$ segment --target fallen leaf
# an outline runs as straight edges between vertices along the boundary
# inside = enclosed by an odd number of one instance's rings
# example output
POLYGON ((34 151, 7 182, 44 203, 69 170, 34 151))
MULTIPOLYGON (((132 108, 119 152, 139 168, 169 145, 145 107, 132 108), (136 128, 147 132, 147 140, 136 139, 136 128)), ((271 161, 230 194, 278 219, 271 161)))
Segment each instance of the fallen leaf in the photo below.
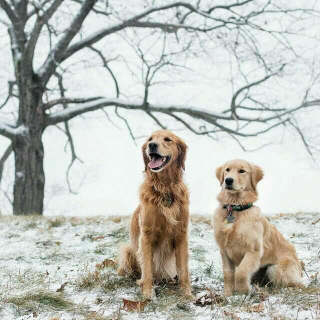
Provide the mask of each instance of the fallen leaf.
POLYGON ((224 310, 224 314, 228 317, 229 317, 233 320, 240 320, 240 316, 239 318, 235 313, 229 312, 224 310))
POLYGON ((115 262, 113 260, 109 259, 105 259, 104 261, 99 264, 96 264, 96 268, 100 270, 107 267, 113 267, 115 266, 115 262))
POLYGON ((264 307, 263 303, 259 303, 261 304, 251 305, 253 306, 249 307, 249 311, 253 312, 257 312, 258 313, 264 311, 264 307))
POLYGON ((320 218, 311 223, 313 225, 318 224, 316 223, 320 222, 320 218))
POLYGON ((62 284, 61 287, 56 290, 56 292, 63 292, 64 290, 64 289, 68 283, 69 282, 66 282, 62 284))
POLYGON ((207 293, 197 299, 194 304, 197 306, 201 306, 201 307, 214 304, 218 304, 224 301, 223 297, 222 297, 218 294, 214 293, 211 289, 207 288, 206 289, 207 293))
POLYGON ((260 291, 262 292, 258 292, 260 293, 258 294, 261 301, 264 301, 268 299, 269 298, 269 294, 266 292, 264 291, 260 291))
POLYGON ((124 304, 120 309, 128 311, 137 311, 139 312, 144 311, 145 306, 147 305, 148 301, 131 301, 124 298, 123 297, 123 302, 124 304))
POLYGON ((35 318, 39 317, 38 316, 37 312, 33 312, 32 316, 35 318))
POLYGON ((98 304, 102 304, 103 303, 103 299, 99 297, 97 297, 95 303, 98 304))
POLYGON ((106 237, 102 235, 100 236, 92 236, 91 239, 92 241, 96 241, 102 239, 104 239, 106 237))

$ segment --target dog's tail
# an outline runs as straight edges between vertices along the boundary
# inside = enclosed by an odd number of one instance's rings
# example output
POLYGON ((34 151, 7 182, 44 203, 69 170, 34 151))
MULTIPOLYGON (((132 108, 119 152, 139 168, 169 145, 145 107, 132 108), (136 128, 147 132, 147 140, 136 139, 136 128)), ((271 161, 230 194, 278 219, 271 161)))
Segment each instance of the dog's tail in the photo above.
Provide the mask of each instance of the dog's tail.
POLYGON ((134 273, 138 273, 139 271, 139 266, 137 261, 136 254, 130 244, 121 244, 119 248, 119 251, 118 256, 116 260, 119 266, 118 269, 118 273, 119 275, 123 275, 127 273, 129 274, 134 273))

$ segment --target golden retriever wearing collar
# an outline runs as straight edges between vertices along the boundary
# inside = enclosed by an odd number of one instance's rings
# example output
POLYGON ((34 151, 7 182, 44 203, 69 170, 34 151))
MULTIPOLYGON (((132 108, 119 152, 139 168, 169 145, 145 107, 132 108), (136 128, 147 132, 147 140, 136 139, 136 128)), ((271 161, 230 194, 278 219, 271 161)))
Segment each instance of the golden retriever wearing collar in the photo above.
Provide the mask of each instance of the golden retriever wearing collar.
POLYGON ((130 228, 130 244, 124 245, 120 248, 118 259, 119 263, 118 274, 123 275, 127 273, 138 273, 142 278, 136 282, 142 286, 143 295, 146 299, 150 299, 152 295, 153 280, 172 279, 178 276, 183 294, 192 297, 191 290, 188 263, 189 258, 188 239, 189 207, 189 194, 186 186, 183 181, 183 171, 185 167, 185 163, 187 146, 181 139, 171 132, 166 130, 158 130, 151 135, 141 148, 145 165, 145 179, 140 189, 140 204, 133 215, 130 228))
POLYGON ((243 160, 231 160, 216 169, 216 175, 222 188, 217 197, 219 205, 214 214, 213 223, 215 238, 220 250, 223 264, 224 280, 224 290, 226 296, 232 295, 235 290, 240 293, 248 293, 251 288, 250 284, 253 276, 262 268, 267 268, 266 275, 275 285, 302 286, 302 269, 295 249, 267 219, 263 217, 259 207, 252 204, 258 199, 257 185, 264 175, 262 169, 258 166, 243 160))

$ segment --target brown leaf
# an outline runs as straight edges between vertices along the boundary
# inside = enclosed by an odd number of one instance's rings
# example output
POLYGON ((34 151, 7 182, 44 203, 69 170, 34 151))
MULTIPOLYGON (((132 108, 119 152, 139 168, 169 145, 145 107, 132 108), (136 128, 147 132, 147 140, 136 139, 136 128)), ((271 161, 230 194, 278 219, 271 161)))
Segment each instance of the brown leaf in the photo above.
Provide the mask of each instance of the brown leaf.
POLYGON ((264 311, 264 307, 263 303, 259 303, 261 304, 251 305, 253 306, 249 307, 249 311, 253 312, 257 312, 258 313, 264 311))
POLYGON ((207 288, 206 289, 207 293, 197 299, 194 304, 197 306, 201 306, 201 307, 214 304, 218 304, 224 301, 223 297, 222 297, 218 294, 214 293, 211 289, 207 288))
POLYGON ((96 241, 102 239, 104 239, 106 237, 102 235, 100 236, 92 236, 91 239, 92 241, 96 241))
POLYGON ((56 292, 63 292, 64 290, 64 289, 68 283, 69 282, 66 282, 62 284, 61 287, 56 290, 56 292))
POLYGON ((98 304, 102 304, 103 303, 103 299, 99 297, 97 297, 95 303, 98 304))
POLYGON ((233 320, 241 320, 240 317, 238 317, 235 313, 229 312, 225 310, 224 309, 224 314, 228 317, 229 317, 233 320))
POLYGON ((120 309, 128 311, 137 311, 139 312, 144 311, 145 306, 147 305, 148 301, 131 301, 124 298, 123 297, 123 302, 124 304, 120 309))
POLYGON ((32 316, 35 318, 39 317, 38 316, 37 312, 33 312, 32 316))
POLYGON ((102 263, 98 264, 96 264, 96 268, 100 270, 107 267, 113 267, 115 266, 115 262, 113 260, 109 259, 105 259, 102 263))
POLYGON ((320 222, 320 218, 311 223, 313 225, 318 224, 316 223, 320 222))
POLYGON ((269 298, 269 294, 266 292, 264 291, 260 291, 262 292, 258 292, 260 293, 258 294, 261 301, 264 301, 268 299, 269 298))

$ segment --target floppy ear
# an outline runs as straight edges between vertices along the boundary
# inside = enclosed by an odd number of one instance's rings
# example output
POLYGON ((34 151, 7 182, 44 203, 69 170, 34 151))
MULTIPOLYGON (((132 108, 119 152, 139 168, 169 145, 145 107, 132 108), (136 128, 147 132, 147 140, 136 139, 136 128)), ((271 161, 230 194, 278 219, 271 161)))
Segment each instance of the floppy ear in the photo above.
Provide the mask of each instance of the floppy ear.
POLYGON ((256 189, 256 187, 259 181, 263 179, 264 173, 261 167, 257 166, 258 165, 251 164, 252 171, 251 175, 251 179, 252 185, 254 189, 255 191, 256 189))
POLYGON ((149 159, 146 153, 147 143, 148 142, 145 142, 142 147, 142 152, 143 158, 145 165, 145 171, 147 171, 149 160, 149 159))
POLYGON ((178 148, 178 158, 177 160, 178 164, 178 168, 183 168, 181 169, 185 170, 185 164, 187 148, 188 148, 184 141, 180 140, 179 140, 177 144, 178 148))
POLYGON ((220 183, 220 186, 222 186, 224 178, 223 171, 223 167, 225 166, 219 166, 216 170, 216 176, 220 183))

